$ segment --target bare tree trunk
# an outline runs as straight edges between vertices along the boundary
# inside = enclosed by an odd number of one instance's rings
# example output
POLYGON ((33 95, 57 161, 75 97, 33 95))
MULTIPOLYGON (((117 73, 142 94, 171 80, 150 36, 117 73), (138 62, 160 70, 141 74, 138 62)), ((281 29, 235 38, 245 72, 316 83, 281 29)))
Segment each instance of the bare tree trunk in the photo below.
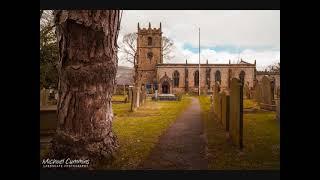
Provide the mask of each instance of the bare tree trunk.
POLYGON ((56 135, 53 141, 52 155, 56 158, 83 158, 90 159, 90 163, 98 159, 110 158, 118 146, 116 138, 112 131, 112 124, 113 116, 111 100, 117 68, 117 40, 120 22, 119 15, 119 10, 58 10, 54 12, 57 38, 59 46, 59 53, 60 57, 58 65, 59 78, 58 125, 56 135))

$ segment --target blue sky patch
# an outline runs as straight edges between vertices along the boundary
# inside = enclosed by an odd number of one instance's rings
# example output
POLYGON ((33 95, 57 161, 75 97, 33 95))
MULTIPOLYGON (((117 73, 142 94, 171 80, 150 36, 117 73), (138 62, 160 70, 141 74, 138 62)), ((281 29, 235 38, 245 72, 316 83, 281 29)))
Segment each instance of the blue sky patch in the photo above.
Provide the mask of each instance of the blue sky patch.
MULTIPOLYGON (((222 46, 216 46, 212 47, 206 46, 201 46, 201 49, 208 49, 213 50, 217 52, 222 52, 237 53, 241 52, 247 49, 256 50, 254 51, 272 50, 280 50, 275 48, 266 46, 254 47, 240 47, 229 45, 226 45, 222 46)), ((183 49, 188 50, 194 53, 198 53, 199 51, 198 45, 197 47, 192 46, 190 43, 186 43, 183 45, 183 49)))

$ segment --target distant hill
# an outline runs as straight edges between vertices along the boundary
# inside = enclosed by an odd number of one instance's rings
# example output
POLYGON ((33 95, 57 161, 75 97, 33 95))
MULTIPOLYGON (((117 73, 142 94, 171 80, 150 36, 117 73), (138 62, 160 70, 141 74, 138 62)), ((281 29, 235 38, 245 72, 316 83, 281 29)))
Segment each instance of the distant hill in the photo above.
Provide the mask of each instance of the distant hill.
POLYGON ((116 81, 118 85, 133 85, 133 81, 134 69, 131 67, 122 66, 118 66, 117 74, 116 77, 116 81))

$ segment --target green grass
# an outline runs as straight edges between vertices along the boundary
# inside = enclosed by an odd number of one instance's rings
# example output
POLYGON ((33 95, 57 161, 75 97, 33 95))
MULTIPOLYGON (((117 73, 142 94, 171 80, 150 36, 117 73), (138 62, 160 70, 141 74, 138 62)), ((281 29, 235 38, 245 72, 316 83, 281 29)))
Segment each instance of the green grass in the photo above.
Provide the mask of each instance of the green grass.
POLYGON ((125 96, 123 95, 113 95, 112 97, 112 101, 124 101, 125 100, 125 96))
POLYGON ((260 112, 249 114, 244 114, 244 147, 243 152, 240 152, 237 147, 233 146, 230 142, 227 141, 226 134, 222 126, 215 118, 210 109, 210 97, 200 96, 200 101, 205 130, 208 141, 208 147, 207 154, 208 152, 209 169, 216 170, 230 170, 253 169, 280 169, 280 129, 279 124, 275 119, 275 112, 260 112))
POLYGON ((246 108, 252 108, 259 109, 259 107, 258 103, 251 99, 244 99, 243 103, 243 107, 246 108))
POLYGON ((157 101, 157 102, 149 100, 135 112, 129 112, 130 107, 130 103, 124 104, 113 104, 113 110, 116 115, 113 124, 113 130, 117 136, 120 146, 113 161, 108 165, 101 165, 99 169, 135 169, 141 162, 147 158, 150 152, 157 142, 159 138, 163 133, 176 119, 180 112, 190 104, 190 98, 185 97, 180 101, 157 101))

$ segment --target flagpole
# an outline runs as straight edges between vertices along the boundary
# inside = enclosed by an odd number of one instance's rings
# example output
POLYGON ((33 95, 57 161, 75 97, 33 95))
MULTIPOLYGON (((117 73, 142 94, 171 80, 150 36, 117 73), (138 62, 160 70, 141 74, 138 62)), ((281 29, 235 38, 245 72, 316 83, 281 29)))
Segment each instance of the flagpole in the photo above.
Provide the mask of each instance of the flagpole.
POLYGON ((198 82, 199 80, 198 86, 199 84, 198 93, 199 97, 200 95, 200 82, 201 84, 200 79, 200 73, 201 75, 200 70, 200 27, 199 30, 199 66, 198 67, 199 71, 198 69, 199 75, 199 79, 198 82))

